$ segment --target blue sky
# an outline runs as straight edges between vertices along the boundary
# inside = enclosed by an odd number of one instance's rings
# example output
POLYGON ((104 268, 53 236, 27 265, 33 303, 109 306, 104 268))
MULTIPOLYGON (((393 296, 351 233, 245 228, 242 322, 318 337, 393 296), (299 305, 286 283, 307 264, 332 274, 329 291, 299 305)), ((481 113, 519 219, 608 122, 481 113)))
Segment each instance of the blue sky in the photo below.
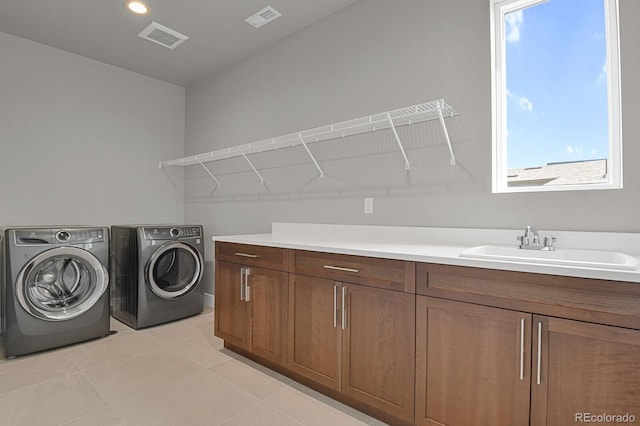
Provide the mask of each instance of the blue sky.
POLYGON ((539 166, 553 162, 608 158, 608 122, 606 62, 606 47, 604 13, 604 0, 552 0, 506 15, 506 37, 508 168, 539 166))

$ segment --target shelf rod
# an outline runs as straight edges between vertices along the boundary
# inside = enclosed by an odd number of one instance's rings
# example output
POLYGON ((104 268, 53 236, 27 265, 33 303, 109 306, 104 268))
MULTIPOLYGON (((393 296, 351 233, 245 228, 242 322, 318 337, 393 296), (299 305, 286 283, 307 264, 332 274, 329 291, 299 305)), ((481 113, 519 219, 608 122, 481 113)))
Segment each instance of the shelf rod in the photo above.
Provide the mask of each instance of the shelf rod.
POLYGON ((264 185, 264 179, 248 158, 244 153, 243 151, 240 151, 241 154, 248 163, 259 178, 260 179, 260 183, 264 185))
POLYGON ((405 161, 405 170, 409 170, 410 168, 410 164, 402 144, 398 135, 394 124, 389 113, 387 113, 387 118, 389 122, 390 127, 404 159, 405 161))
POLYGON ((301 133, 298 133, 298 137, 301 143, 308 154, 312 160, 318 170, 320 174, 320 178, 323 178, 324 176, 323 170, 321 168, 313 155, 304 140, 301 133))
POLYGON ((456 164, 456 160, 450 139, 444 119, 442 109, 444 101, 440 101, 438 104, 438 110, 437 108, 439 118, 444 134, 448 147, 450 154, 450 165, 453 166, 456 164))
POLYGON ((214 191, 218 189, 221 185, 220 181, 214 176, 211 172, 204 164, 201 160, 198 160, 199 164, 202 166, 212 179, 216 182, 217 186, 214 190, 214 191))

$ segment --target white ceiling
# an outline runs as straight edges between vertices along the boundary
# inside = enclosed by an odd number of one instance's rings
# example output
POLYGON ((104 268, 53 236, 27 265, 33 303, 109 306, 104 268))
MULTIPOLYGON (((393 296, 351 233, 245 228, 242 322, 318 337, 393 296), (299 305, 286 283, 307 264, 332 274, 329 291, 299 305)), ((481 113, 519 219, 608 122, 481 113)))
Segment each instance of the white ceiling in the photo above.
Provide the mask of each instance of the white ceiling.
POLYGON ((223 69, 296 32, 354 3, 359 0, 146 0, 152 12, 145 16, 136 16, 125 9, 123 0, 1 0, 0 5, 0 31, 15 35, 172 83, 184 86, 202 77, 223 69), (173 50, 152 43, 137 36, 152 20, 190 37, 185 43, 173 50), (273 7, 283 15, 258 30, 243 20, 268 5, 273 7))

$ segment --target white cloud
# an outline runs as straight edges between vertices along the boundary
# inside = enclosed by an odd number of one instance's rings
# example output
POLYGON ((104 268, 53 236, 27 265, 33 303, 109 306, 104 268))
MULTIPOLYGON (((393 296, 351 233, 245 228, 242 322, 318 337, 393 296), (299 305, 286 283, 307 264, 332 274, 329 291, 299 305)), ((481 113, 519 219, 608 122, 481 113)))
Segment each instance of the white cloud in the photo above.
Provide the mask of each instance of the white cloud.
POLYGON ((583 151, 583 146, 580 146, 575 145, 571 146, 567 146, 566 149, 569 154, 581 154, 583 151))
POLYGON ((533 105, 529 99, 525 97, 520 97, 518 101, 520 107, 530 112, 533 110, 533 105))
POLYGON ((517 95, 512 93, 512 92, 507 89, 507 96, 512 99, 523 109, 529 112, 533 112, 533 105, 531 101, 526 97, 517 95))
POLYGON ((597 77, 597 81, 600 82, 606 82, 607 80, 608 69, 607 68, 607 63, 606 59, 605 59, 603 64, 597 77))
POLYGON ((505 33, 506 41, 512 43, 516 43, 520 41, 520 28, 523 23, 523 10, 516 10, 518 11, 511 12, 505 15, 505 33))

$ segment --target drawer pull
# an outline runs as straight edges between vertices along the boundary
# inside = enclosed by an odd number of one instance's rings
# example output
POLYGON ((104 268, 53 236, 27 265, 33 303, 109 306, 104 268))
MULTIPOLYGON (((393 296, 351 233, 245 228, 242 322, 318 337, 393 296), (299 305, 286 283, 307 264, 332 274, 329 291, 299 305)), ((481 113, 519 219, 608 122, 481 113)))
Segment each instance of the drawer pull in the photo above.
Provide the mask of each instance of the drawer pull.
POLYGON ((334 284, 333 303, 333 325, 335 329, 337 326, 337 294, 338 286, 334 284))
POLYGON ((525 320, 526 319, 522 318, 520 324, 520 381, 524 380, 524 354, 525 350, 524 346, 525 330, 525 320))
POLYGON ((329 265, 323 265, 324 269, 334 270, 338 271, 349 272, 357 273, 360 271, 357 269, 342 267, 335 266, 329 265))
POLYGON ((249 276, 251 272, 250 268, 244 268, 244 273, 245 277, 244 282, 245 280, 245 299, 244 297, 245 302, 249 302, 250 300, 250 288, 248 280, 249 280, 249 276))
POLYGON ((243 267, 241 268, 240 279, 240 299, 241 301, 245 301, 245 286, 244 282, 245 272, 245 268, 243 267))
POLYGON ((347 326, 347 319, 346 298, 347 294, 346 293, 347 289, 345 285, 342 288, 342 300, 341 321, 341 326, 342 330, 345 330, 347 326))
POLYGON ((259 255, 249 254, 237 252, 235 253, 233 253, 237 256, 251 258, 256 258, 260 257, 259 255))
POLYGON ((542 330, 542 323, 538 321, 538 331, 537 360, 537 384, 540 385, 541 383, 541 352, 542 330))

